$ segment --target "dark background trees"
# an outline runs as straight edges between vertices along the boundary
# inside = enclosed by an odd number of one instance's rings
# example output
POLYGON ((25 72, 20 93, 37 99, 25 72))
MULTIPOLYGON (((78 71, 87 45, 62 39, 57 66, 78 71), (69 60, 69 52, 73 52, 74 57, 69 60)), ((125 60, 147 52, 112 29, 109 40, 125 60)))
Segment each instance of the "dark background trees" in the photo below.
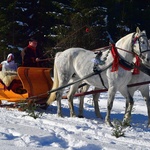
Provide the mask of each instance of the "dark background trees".
POLYGON ((131 32, 134 32, 137 26, 139 26, 141 30, 146 30, 148 38, 150 34, 150 28, 149 30, 150 22, 149 20, 150 16, 150 0, 95 0, 89 0, 88 2, 83 0, 31 0, 7 0, 3 1, 0 1, 0 61, 4 60, 9 52, 14 52, 17 62, 20 63, 20 50, 28 44, 28 39, 33 36, 39 40, 39 46, 42 50, 44 54, 50 57, 54 56, 57 51, 62 51, 67 48, 72 47, 82 47, 88 49, 93 49, 109 45, 108 42, 106 31, 110 33, 114 41, 116 41, 123 36, 131 32))

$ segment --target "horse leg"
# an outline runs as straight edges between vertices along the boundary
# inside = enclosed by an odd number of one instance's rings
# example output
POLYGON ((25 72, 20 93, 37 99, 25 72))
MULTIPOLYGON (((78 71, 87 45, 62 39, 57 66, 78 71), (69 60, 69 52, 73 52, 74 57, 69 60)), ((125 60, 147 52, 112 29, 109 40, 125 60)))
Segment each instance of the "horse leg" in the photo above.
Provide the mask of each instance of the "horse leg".
MULTIPOLYGON (((127 109, 129 106, 129 100, 126 99, 125 110, 125 115, 127 113, 127 109)), ((127 97, 122 94, 125 98, 127 97)))
POLYGON ((149 85, 145 85, 145 88, 141 89, 138 90, 141 92, 141 93, 146 102, 147 109, 148 117, 148 122, 147 127, 150 128, 150 100, 149 89, 149 85))
POLYGON ((150 128, 150 96, 146 97, 146 102, 148 115, 148 122, 147 127, 150 128))
MULTIPOLYGON (((79 112, 78 117, 83 118, 83 112, 84 98, 86 96, 80 96, 79 99, 79 112)), ((89 89, 90 86, 88 85, 86 85, 80 88, 80 93, 85 92, 89 89)))
MULTIPOLYGON (((80 96, 79 99, 79 112, 78 116, 79 118, 83 118, 84 114, 83 116, 83 110, 84 100, 84 96, 80 96)), ((82 90, 81 92, 83 92, 82 90)))
POLYGON ((76 92, 80 83, 81 82, 77 83, 71 86, 68 94, 67 93, 68 102, 70 110, 70 117, 75 117, 76 116, 74 110, 73 101, 74 95, 76 92))
MULTIPOLYGON (((103 118, 101 115, 99 107, 98 101, 100 94, 101 93, 95 93, 94 95, 93 93, 93 98, 95 111, 95 114, 97 117, 98 118, 104 119, 103 118)), ((95 90, 98 90, 98 88, 95 88, 95 90)))
MULTIPOLYGON (((95 115, 98 117, 96 118, 101 118, 102 120, 102 117, 100 113, 99 107, 98 100, 100 94, 98 93, 94 94, 93 95, 93 99, 94 103, 95 115)), ((77 116, 82 117, 83 117, 83 111, 84 97, 86 96, 80 96, 79 99, 80 100, 79 107, 79 115, 77 116)), ((90 86, 88 85, 86 85, 82 87, 80 91, 81 92, 87 92, 90 86)), ((98 88, 95 88, 96 91, 98 88)))
POLYGON ((125 90, 124 88, 123 96, 126 98, 126 103, 125 114, 123 120, 123 125, 128 125, 129 121, 130 121, 132 109, 134 104, 133 97, 134 96, 130 96, 132 95, 128 92, 128 89, 125 90))
MULTIPOLYGON (((64 90, 64 88, 62 88, 62 89, 57 91, 56 93, 57 107, 57 112, 58 116, 62 117, 63 115, 62 114, 61 101, 64 90)), ((57 87, 62 87, 68 83, 70 78, 71 78, 69 74, 67 75, 69 76, 64 76, 65 73, 61 74, 61 73, 58 74, 59 78, 59 86, 57 87)))
POLYGON ((108 125, 113 127, 113 124, 111 123, 110 116, 111 110, 113 106, 113 102, 115 97, 116 92, 116 88, 113 86, 111 87, 109 87, 108 91, 108 95, 107 108, 107 113, 105 119, 105 123, 108 125))
POLYGON ((58 117, 63 117, 62 113, 61 104, 61 99, 63 91, 64 90, 60 91, 57 91, 56 93, 57 107, 57 113, 58 117))

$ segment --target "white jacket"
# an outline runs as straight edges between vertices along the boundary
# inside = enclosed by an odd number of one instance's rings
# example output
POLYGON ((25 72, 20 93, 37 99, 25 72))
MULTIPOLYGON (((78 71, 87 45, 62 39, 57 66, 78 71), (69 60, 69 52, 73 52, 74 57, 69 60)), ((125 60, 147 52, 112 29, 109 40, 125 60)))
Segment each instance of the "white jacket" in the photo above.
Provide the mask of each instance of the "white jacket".
POLYGON ((2 66, 2 71, 16 71, 17 69, 17 64, 13 61, 9 62, 8 63, 6 59, 5 61, 1 62, 2 66))

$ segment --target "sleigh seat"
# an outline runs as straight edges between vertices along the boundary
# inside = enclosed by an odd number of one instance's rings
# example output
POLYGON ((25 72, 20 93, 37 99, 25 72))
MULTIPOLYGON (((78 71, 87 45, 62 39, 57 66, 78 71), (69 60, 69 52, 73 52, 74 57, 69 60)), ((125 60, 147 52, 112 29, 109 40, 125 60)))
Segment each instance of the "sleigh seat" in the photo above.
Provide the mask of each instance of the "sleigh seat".
POLYGON ((53 83, 52 78, 51 80, 50 74, 51 68, 43 68, 25 67, 19 67, 17 70, 17 77, 12 81, 10 85, 6 87, 2 81, 0 83, 0 100, 6 100, 9 102, 20 102, 25 101, 30 98, 33 97, 35 97, 35 99, 41 99, 45 98, 45 100, 48 96, 48 91, 51 90, 53 83))

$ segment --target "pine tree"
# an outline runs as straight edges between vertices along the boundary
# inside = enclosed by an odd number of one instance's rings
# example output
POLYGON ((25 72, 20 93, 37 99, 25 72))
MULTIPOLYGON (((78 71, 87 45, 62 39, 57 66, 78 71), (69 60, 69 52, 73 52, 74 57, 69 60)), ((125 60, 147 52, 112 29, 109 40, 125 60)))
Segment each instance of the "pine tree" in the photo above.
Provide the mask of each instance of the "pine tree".
POLYGON ((0 59, 1 61, 4 60, 9 52, 9 44, 15 42, 13 41, 14 21, 14 9, 15 1, 11 0, 10 1, 6 0, 4 3, 4 1, 0 1, 0 9, 1 7, 0 12, 0 46, 1 44, 0 55, 1 56, 0 59))
POLYGON ((58 51, 62 51, 67 48, 74 47, 82 47, 88 49, 93 49, 108 45, 108 41, 106 31, 110 33, 112 37, 115 42, 125 35, 130 32, 134 32, 136 27, 139 26, 141 30, 146 30, 148 37, 150 33, 149 25, 150 27, 149 17, 150 19, 150 1, 148 0, 142 1, 144 0, 117 0, 107 1, 91 0, 87 1, 79 0, 32 0, 7 0, 3 1, 0 1, 0 47, 1 45, 0 54, 0 62, 6 58, 7 54, 11 52, 15 53, 17 59, 21 58, 19 49, 25 47, 30 37, 34 37, 38 38, 43 47, 45 52, 48 51, 47 55, 53 53, 53 55, 58 51))
POLYGON ((56 18, 59 22, 53 27, 53 31, 56 36, 57 43, 56 44, 57 49, 59 47, 61 51, 67 48, 74 47, 80 47, 88 49, 92 49, 97 48, 107 43, 106 42, 104 38, 105 38, 103 34, 107 25, 105 21, 106 17, 106 13, 107 9, 99 6, 100 2, 99 1, 93 2, 92 0, 87 2, 83 1, 74 0, 72 1, 68 1, 61 3, 61 1, 57 2, 55 2, 56 11, 56 14, 61 14, 56 16, 56 18))

